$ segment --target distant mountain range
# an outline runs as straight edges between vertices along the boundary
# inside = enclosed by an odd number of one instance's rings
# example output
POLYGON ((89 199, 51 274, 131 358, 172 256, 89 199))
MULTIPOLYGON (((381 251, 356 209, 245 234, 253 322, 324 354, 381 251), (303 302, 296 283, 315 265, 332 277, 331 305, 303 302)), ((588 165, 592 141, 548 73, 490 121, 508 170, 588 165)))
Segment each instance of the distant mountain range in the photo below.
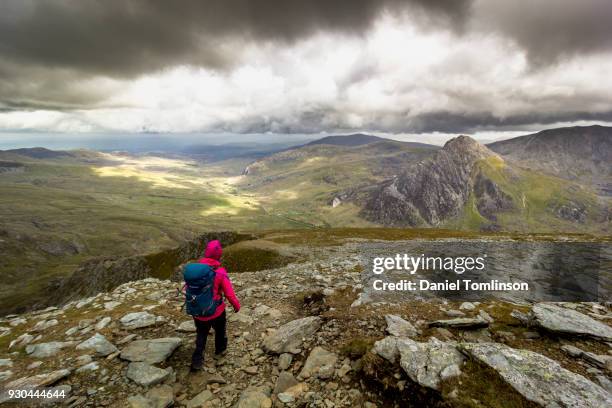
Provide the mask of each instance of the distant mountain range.
POLYGON ((493 143, 487 145, 491 150, 520 165, 531 169, 538 170, 570 180, 575 180, 595 187, 601 194, 612 195, 612 127, 596 126, 572 127, 546 130, 533 134, 493 143))
MULTIPOLYGON (((390 139, 365 134, 357 133, 357 134, 329 136, 307 143, 306 146, 319 145, 349 146, 353 147, 365 145, 373 143, 384 142, 389 142, 390 139)), ((440 147, 429 144, 413 142, 399 142, 404 146, 408 146, 418 148, 424 148, 437 149, 440 147)))
MULTIPOLYGON (((610 217, 609 200, 603 196, 609 193, 612 149, 612 128, 594 126, 555 129, 494 143, 486 146, 467 136, 460 136, 447 142, 443 148, 425 144, 397 142, 365 134, 326 137, 307 144, 265 157, 249 165, 244 172, 249 182, 244 186, 274 197, 274 191, 291 191, 292 186, 302 186, 298 196, 310 205, 314 213, 325 213, 322 217, 327 224, 358 222, 358 218, 380 225, 397 226, 427 226, 479 230, 554 231, 608 231, 610 217), (338 219, 334 219, 333 213, 317 210, 324 202, 338 212, 338 219), (350 218, 341 206, 350 208, 350 218)), ((283 209, 286 204, 280 199, 271 207, 283 209)), ((301 208, 310 207, 302 202, 301 208)))

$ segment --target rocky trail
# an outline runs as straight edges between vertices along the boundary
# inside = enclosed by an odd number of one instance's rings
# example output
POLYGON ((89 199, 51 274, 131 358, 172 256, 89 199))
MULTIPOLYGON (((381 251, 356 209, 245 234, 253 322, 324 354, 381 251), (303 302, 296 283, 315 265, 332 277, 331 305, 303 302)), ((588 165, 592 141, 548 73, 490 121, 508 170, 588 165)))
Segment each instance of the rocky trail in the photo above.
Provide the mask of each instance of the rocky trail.
POLYGON ((5 407, 43 404, 73 407, 301 407, 513 407, 612 407, 612 312, 609 304, 580 303, 517 305, 500 301, 456 303, 438 299, 367 303, 356 302, 363 288, 358 244, 324 247, 303 245, 305 258, 281 268, 230 274, 243 308, 238 314, 228 310, 228 354, 213 359, 213 341, 208 341, 203 372, 189 373, 190 358, 194 345, 194 324, 181 308, 182 297, 177 295, 178 282, 151 278, 125 283, 109 292, 55 307, 0 319, 0 383, 4 390, 48 386, 66 393, 62 401, 17 402, 3 393, 0 400, 5 407))

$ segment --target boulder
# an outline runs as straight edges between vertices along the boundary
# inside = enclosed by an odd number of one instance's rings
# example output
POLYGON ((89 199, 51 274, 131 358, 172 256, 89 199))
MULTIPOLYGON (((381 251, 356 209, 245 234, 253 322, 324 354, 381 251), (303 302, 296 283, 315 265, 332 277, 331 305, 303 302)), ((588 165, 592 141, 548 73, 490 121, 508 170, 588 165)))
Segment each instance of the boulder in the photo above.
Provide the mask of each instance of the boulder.
POLYGON ((321 318, 317 316, 310 316, 300 319, 294 320, 285 324, 280 327, 273 333, 265 337, 263 342, 263 346, 266 351, 270 353, 280 354, 288 352, 294 354, 298 353, 304 339, 310 337, 320 329, 322 322, 321 318))
POLYGON ((385 318, 387 326, 387 332, 393 336, 402 337, 415 337, 418 333, 416 328, 410 323, 397 315, 387 314, 385 318))
POLYGON ((338 357, 335 353, 330 352, 321 347, 317 346, 312 350, 305 363, 298 377, 300 379, 306 379, 311 377, 325 379, 330 378, 334 372, 334 367, 338 357))
POLYGON ((122 350, 120 356, 122 359, 134 362, 145 362, 151 364, 159 363, 164 361, 181 345, 182 341, 180 338, 158 338, 160 339, 141 340, 137 340, 130 343, 122 350))
POLYGON ((127 329, 134 329, 152 326, 156 324, 157 320, 156 316, 151 314, 147 312, 134 312, 124 315, 120 320, 122 326, 127 329))
POLYGON ((552 304, 546 303, 540 303, 533 306, 532 310, 533 318, 533 322, 537 325, 549 331, 564 334, 588 336, 606 341, 612 341, 612 328, 582 313, 552 304))
POLYGON ((565 369, 556 362, 542 355, 529 350, 515 349, 500 343, 464 343, 459 345, 459 349, 479 362, 496 371, 500 376, 504 380, 526 399, 540 405, 547 407, 573 407, 590 408, 612 406, 612 396, 602 388, 582 376, 565 369))
POLYGON ((109 355, 118 351, 117 347, 107 340, 106 337, 98 333, 95 334, 95 335, 79 344, 76 347, 77 350, 89 350, 93 351, 95 356, 100 357, 104 357, 109 355))
POLYGON ((142 386, 150 386, 158 384, 162 382, 170 376, 171 372, 151 365, 144 362, 131 362, 128 366, 127 375, 126 373, 127 378, 142 386))
POLYGON ((26 353, 30 355, 30 357, 35 358, 47 358, 56 355, 61 349, 75 345, 77 342, 73 341, 63 342, 54 341, 54 342, 31 344, 26 346, 26 353))
POLYGON ((428 342, 424 343, 415 342, 408 339, 403 339, 397 342, 397 347, 400 358, 400 365, 410 379, 422 386, 438 390, 441 381, 461 374, 460 368, 465 360, 464 356, 457 350, 456 343, 452 342, 442 342, 434 338, 430 338, 428 342))
POLYGON ((471 329, 487 327, 489 323, 481 317, 477 316, 472 318, 459 318, 444 320, 440 320, 434 321, 429 323, 429 327, 446 327, 466 329, 471 329))

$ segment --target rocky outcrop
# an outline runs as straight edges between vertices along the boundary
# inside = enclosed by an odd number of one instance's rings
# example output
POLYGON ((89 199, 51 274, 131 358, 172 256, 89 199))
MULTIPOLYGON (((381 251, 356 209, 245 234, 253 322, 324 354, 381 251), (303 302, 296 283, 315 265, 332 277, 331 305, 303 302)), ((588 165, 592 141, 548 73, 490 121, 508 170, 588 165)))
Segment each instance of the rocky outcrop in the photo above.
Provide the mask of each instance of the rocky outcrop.
MULTIPOLYGON (((351 309, 361 281, 359 256, 368 250, 368 242, 360 241, 327 249, 305 244, 311 259, 277 268, 230 275, 243 308, 237 314, 228 309, 228 354, 213 357, 214 341, 211 333, 202 372, 190 373, 189 364, 194 345, 191 320, 181 308, 182 299, 176 296, 177 282, 150 278, 126 283, 110 291, 43 310, 0 318, 2 342, 13 347, 0 350, 0 385, 46 383, 70 393, 64 406, 105 406, 160 407, 169 405, 193 407, 333 407, 366 407, 401 406, 408 398, 413 406, 457 406, 459 401, 472 401, 479 406, 496 406, 480 397, 487 394, 504 401, 507 396, 524 401, 530 394, 517 386, 504 384, 488 364, 466 349, 494 339, 512 346, 517 342, 541 356, 519 355, 536 363, 513 361, 511 366, 521 374, 518 384, 528 390, 540 387, 542 377, 564 365, 574 372, 556 373, 553 382, 558 386, 566 386, 582 398, 601 403, 603 387, 609 387, 610 345, 599 337, 534 330, 526 331, 509 315, 514 308, 523 312, 526 323, 534 323, 527 315, 528 307, 489 300, 476 303, 437 299, 388 301, 384 298, 351 309), (462 323, 448 328, 430 328, 428 322, 444 319, 449 310, 461 311, 463 319, 489 322, 487 329, 473 330, 462 323), (70 342, 51 355, 39 358, 23 352, 29 344, 32 351, 52 342, 70 342), (54 374, 55 367, 70 368, 54 374), (58 322, 39 331, 43 327, 51 320, 58 322), (492 392, 480 393, 484 387, 493 388, 492 392)), ((607 303, 566 303, 565 307, 608 326, 612 311, 607 303)), ((501 372, 508 358, 505 349, 496 349, 489 360, 501 372)), ((380 245, 370 248, 379 254, 380 245)))
POLYGON ((362 213, 366 218, 387 225, 436 225, 459 214, 462 210, 472 191, 472 174, 475 164, 479 161, 497 155, 468 136, 460 136, 447 142, 442 150, 438 151, 430 158, 409 167, 403 174, 384 184, 368 199, 362 213))
POLYGON ((540 354, 531 351, 514 349, 503 344, 495 343, 464 343, 459 346, 462 351, 479 362, 493 369, 511 386, 525 398, 544 407, 573 407, 592 408, 608 406, 612 406, 612 396, 602 388, 583 377, 565 369, 556 362, 540 354))
POLYGON ((532 307, 533 322, 534 324, 552 332, 563 334, 574 335, 588 336, 608 341, 612 341, 612 328, 584 314, 577 311, 552 304, 546 303, 538 303, 532 307))
POLYGON ((429 342, 417 342, 407 338, 388 337, 375 343, 373 352, 384 358, 393 364, 399 359, 400 366, 412 381, 424 387, 438 390, 441 381, 461 374, 461 367, 465 359, 462 354, 458 351, 455 343, 447 342, 442 342, 435 338, 430 338, 429 342))

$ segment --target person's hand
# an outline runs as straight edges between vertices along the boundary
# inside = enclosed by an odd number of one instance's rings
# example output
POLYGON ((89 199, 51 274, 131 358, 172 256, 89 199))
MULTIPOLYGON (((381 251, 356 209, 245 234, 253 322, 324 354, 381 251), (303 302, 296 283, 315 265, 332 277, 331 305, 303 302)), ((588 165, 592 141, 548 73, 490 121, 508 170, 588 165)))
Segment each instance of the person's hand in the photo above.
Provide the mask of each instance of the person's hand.
POLYGON ((234 312, 237 313, 239 312, 240 308, 241 307, 235 308, 234 306, 234 312))

